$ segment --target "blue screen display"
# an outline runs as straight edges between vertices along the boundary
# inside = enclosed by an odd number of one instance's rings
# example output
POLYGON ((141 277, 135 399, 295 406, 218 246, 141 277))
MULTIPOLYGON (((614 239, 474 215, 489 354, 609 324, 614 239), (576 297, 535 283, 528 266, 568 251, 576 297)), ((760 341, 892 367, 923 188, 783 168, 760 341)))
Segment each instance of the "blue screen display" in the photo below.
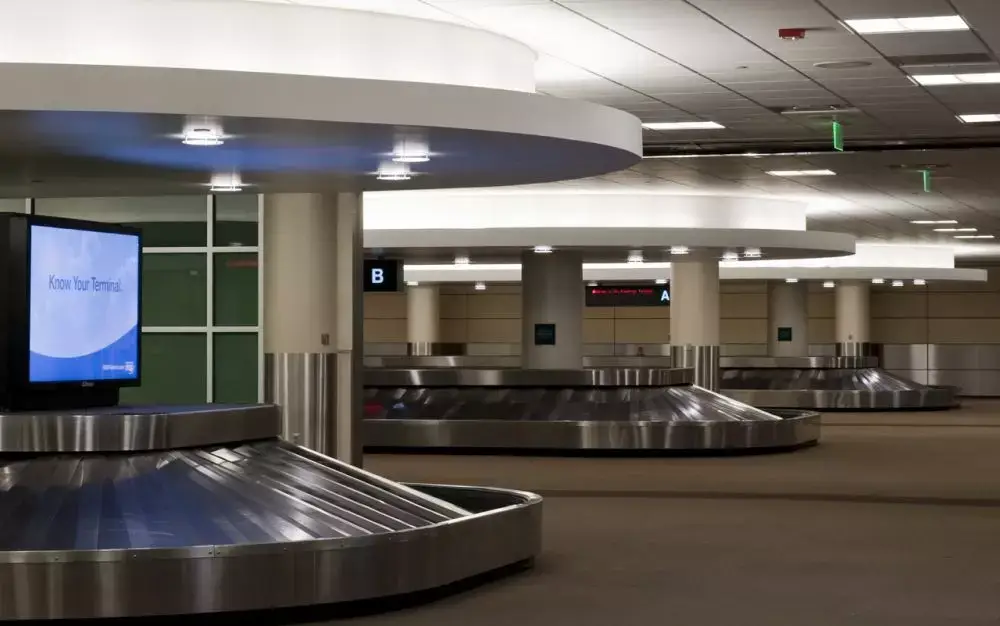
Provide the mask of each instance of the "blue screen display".
POLYGON ((138 351, 139 333, 139 267, 140 241, 137 235, 100 232, 38 225, 30 225, 29 290, 29 382, 63 382, 137 379, 139 375, 138 351))

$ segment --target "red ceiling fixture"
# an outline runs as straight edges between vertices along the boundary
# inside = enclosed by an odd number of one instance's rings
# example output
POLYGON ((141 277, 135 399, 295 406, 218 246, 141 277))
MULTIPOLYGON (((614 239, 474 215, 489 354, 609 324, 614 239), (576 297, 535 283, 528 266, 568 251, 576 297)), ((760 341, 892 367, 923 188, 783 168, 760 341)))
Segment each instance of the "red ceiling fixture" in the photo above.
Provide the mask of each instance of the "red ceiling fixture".
POLYGON ((778 30, 778 37, 783 40, 790 41, 797 41, 805 38, 807 32, 807 28, 782 28, 778 30))

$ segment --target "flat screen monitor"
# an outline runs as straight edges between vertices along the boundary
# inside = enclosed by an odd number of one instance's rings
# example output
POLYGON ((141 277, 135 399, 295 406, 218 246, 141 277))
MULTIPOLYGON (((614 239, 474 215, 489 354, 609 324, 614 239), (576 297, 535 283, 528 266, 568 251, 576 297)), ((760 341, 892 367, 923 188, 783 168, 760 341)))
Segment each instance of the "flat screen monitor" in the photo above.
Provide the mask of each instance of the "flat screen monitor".
POLYGON ((28 383, 101 383, 134 384, 139 381, 141 241, 138 233, 113 232, 79 227, 30 223, 28 242, 28 383))
POLYGON ((587 286, 585 294, 585 305, 589 307, 605 307, 644 306, 659 307, 670 306, 671 300, 670 284, 643 285, 639 284, 627 285, 587 286))

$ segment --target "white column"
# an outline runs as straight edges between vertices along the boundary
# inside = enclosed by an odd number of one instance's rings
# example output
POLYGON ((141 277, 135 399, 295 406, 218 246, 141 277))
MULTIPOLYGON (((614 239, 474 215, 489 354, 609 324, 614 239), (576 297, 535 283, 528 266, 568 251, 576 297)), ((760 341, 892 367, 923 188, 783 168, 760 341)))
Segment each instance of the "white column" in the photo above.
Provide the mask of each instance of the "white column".
POLYGON ((264 197, 262 259, 264 295, 265 400, 282 406, 284 438, 353 464, 361 463, 361 398, 363 298, 361 280, 362 255, 361 224, 362 205, 360 193, 304 194, 274 194, 264 197))
POLYGON ((771 281, 768 286, 769 293, 768 302, 769 328, 769 355, 776 357, 785 357, 808 356, 808 286, 805 282, 791 283, 771 281))
POLYGON ((581 369, 583 361, 583 324, 584 290, 581 253, 557 251, 550 254, 525 253, 522 257, 522 367, 526 369, 581 369), (545 345, 548 330, 554 331, 554 345, 545 345))
POLYGON ((717 259, 705 260, 671 261, 671 297, 670 326, 671 354, 674 367, 689 367, 694 369, 695 384, 713 390, 719 389, 720 301, 719 268, 717 259))
POLYGON ((434 344, 440 343, 439 289, 437 285, 419 285, 407 287, 407 318, 409 353, 414 355, 423 354, 432 354, 434 344))
POLYGON ((836 284, 836 343, 841 344, 865 344, 870 342, 870 284, 865 281, 846 281, 836 284))

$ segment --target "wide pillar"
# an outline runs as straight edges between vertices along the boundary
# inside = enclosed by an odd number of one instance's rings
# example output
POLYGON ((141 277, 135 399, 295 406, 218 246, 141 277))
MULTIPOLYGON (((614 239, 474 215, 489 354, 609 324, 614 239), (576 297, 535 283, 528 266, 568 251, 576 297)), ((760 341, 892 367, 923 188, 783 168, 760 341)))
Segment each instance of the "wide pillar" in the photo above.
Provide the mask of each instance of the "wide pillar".
POLYGON ((808 356, 808 285, 802 282, 790 283, 782 281, 768 283, 769 355, 776 357, 793 357, 808 356))
POLYGON ((526 369, 581 369, 583 361, 583 324, 584 290, 581 252, 558 251, 548 254, 525 253, 522 258, 522 367, 526 369))
POLYGON ((430 355, 435 354, 435 347, 440 341, 440 304, 439 287, 435 285, 416 285, 407 288, 407 316, 408 338, 408 355, 430 355))
POLYGON ((845 281, 837 284, 836 289, 836 349, 838 355, 851 356, 860 356, 873 354, 870 342, 870 284, 866 281, 845 281))
POLYGON ((674 367, 688 367, 694 369, 695 384, 714 391, 719 390, 720 302, 719 265, 716 259, 704 260, 676 261, 671 262, 671 300, 670 323, 671 356, 674 367))
POLYGON ((264 290, 263 328, 265 360, 265 400, 282 406, 284 439, 359 466, 361 459, 363 293, 361 282, 362 244, 362 208, 361 193, 302 194, 274 194, 264 197, 262 261, 264 290))

